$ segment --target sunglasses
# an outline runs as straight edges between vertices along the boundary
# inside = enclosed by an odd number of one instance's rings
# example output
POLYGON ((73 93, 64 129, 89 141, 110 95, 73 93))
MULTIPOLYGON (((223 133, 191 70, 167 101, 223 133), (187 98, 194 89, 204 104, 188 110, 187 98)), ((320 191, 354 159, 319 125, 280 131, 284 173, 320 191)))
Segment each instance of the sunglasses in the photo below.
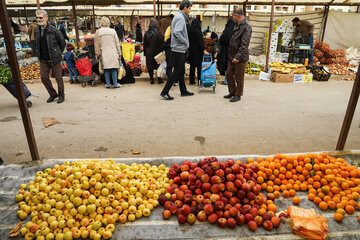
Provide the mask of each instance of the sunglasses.
POLYGON ((38 19, 43 19, 43 17, 35 17, 38 19))

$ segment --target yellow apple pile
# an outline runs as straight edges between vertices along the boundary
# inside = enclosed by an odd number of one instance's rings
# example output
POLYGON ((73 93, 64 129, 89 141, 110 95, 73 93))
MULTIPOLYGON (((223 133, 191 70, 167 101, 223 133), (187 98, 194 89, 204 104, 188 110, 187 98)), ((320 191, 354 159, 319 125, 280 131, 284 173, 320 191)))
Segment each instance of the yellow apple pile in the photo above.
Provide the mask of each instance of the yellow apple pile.
POLYGON ((128 221, 132 221, 143 216, 147 217, 155 207, 159 205, 158 199, 160 195, 165 193, 165 188, 169 187, 167 174, 170 170, 163 164, 156 166, 138 164, 134 163, 130 165, 115 162, 110 159, 105 161, 95 160, 82 160, 71 162, 66 162, 62 165, 55 166, 36 173, 35 181, 31 181, 27 184, 22 184, 15 198, 19 208, 17 215, 21 220, 25 220, 30 214, 31 220, 20 229, 20 233, 26 239, 49 240, 53 239, 60 240, 68 240, 80 238, 101 239, 108 239, 112 237, 116 222, 124 223, 128 221))

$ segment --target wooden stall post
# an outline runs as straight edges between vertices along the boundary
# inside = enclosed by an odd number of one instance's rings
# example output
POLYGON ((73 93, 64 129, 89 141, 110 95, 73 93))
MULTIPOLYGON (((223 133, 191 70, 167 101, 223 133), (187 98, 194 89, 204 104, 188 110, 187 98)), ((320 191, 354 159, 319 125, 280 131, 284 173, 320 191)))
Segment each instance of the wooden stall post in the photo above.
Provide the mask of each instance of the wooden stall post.
POLYGON ((76 45, 79 50, 79 41, 80 43, 79 35, 79 31, 77 21, 77 17, 76 13, 75 4, 73 0, 72 3, 73 16, 75 27, 76 41, 76 45))
POLYGON ((269 36, 268 42, 268 46, 266 58, 266 71, 268 71, 268 69, 270 53, 271 38, 273 27, 273 18, 274 12, 275 0, 272 0, 271 14, 270 19, 269 36))
POLYGON ((153 7, 154 15, 154 19, 156 19, 156 4, 155 0, 153 0, 153 7))
POLYGON ((28 26, 29 25, 27 12, 26 8, 24 5, 24 10, 26 21, 26 25, 28 26))
POLYGON ((38 160, 40 159, 33 130, 31 120, 28 109, 25 96, 23 87, 17 58, 14 44, 14 40, 8 19, 8 13, 6 9, 6 5, 5 0, 0 0, 0 21, 3 33, 6 46, 7 54, 8 56, 15 88, 19 106, 26 135, 29 148, 31 154, 32 160, 38 160))

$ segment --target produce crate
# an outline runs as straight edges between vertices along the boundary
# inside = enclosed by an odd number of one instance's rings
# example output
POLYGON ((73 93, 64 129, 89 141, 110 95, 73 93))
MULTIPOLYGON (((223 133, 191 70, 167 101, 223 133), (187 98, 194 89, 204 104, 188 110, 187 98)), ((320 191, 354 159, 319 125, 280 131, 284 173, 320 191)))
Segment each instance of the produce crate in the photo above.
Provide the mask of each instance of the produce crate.
POLYGON ((331 76, 331 73, 325 70, 324 67, 320 66, 314 66, 311 68, 311 72, 313 75, 313 79, 317 81, 328 81, 331 76))

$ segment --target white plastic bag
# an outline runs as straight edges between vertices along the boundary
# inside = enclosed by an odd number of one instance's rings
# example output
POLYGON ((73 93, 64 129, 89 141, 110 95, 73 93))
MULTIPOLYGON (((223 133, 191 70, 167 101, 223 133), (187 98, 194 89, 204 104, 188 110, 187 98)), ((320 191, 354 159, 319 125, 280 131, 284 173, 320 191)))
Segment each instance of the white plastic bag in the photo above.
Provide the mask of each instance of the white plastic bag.
POLYGON ((164 61, 160 63, 160 65, 157 70, 157 77, 160 78, 165 78, 166 76, 166 71, 167 65, 166 61, 164 61))

